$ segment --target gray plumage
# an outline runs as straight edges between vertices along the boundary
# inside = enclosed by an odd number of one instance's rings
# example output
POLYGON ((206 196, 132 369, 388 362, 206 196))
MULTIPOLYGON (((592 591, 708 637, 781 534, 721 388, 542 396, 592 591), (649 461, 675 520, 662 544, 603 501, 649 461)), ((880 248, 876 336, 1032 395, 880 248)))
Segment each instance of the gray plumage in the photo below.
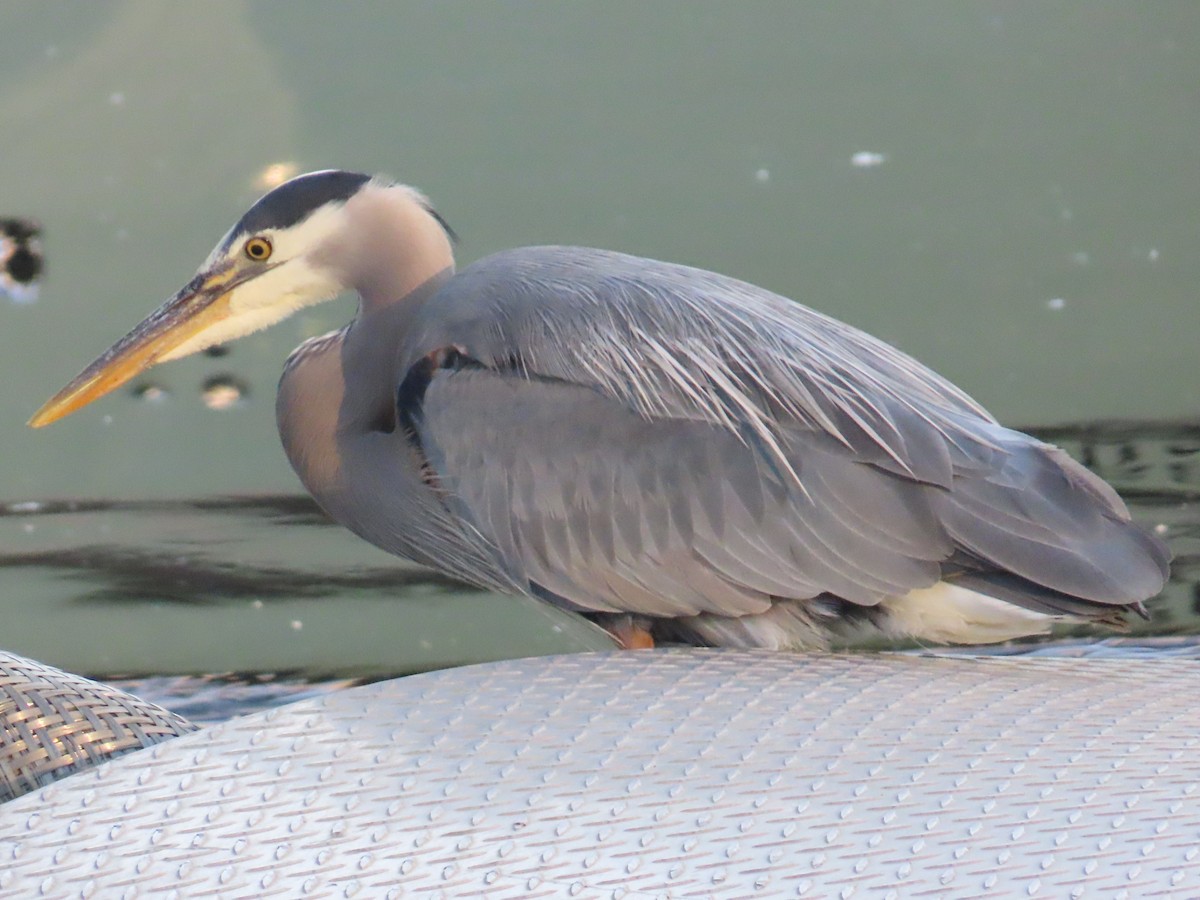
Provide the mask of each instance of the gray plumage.
POLYGON ((677 616, 705 612, 734 616, 765 611, 774 598, 807 599, 827 593, 864 606, 938 582, 947 561, 979 587, 1020 578, 1065 597, 1032 591, 1023 600, 1035 610, 1080 612, 1087 603, 1134 604, 1160 587, 1164 560, 1154 541, 1129 524, 1125 507, 1108 486, 1060 452, 998 425, 962 393, 918 363, 858 331, 748 284, 699 270, 583 248, 545 247, 502 252, 470 267, 431 297, 401 341, 401 359, 413 363, 431 348, 456 346, 482 365, 439 369, 412 411, 416 437, 457 513, 491 538, 521 576, 583 609, 677 616))
MULTIPOLYGON (((490 589, 524 592, 593 616, 643 616, 657 634, 705 643, 784 647, 819 646, 864 628, 934 640, 996 640, 1043 631, 1058 617, 1115 623, 1163 587, 1170 557, 1164 544, 1131 522, 1127 509, 1111 487, 1057 449, 1000 425, 967 395, 913 359, 856 329, 751 284, 690 267, 579 247, 531 247, 497 253, 456 273, 444 223, 414 190, 338 171, 303 176, 269 193, 223 240, 192 284, 96 363, 100 368, 174 326, 198 296, 230 296, 231 315, 211 333, 237 336, 348 287, 360 295, 359 314, 345 329, 302 344, 285 365, 276 409, 285 450, 305 485, 334 518, 378 546, 490 589), (240 242, 257 234, 280 245, 268 262, 240 258, 240 242)), ((34 419, 48 422, 96 381, 90 368, 34 419)), ((203 347, 204 336, 187 338, 186 353, 203 347)))
POLYGON ((395 363, 364 366, 374 377, 390 367, 399 403, 385 452, 423 475, 381 484, 377 462, 345 468, 341 487, 308 485, 337 518, 377 544, 488 587, 528 592, 576 610, 675 619, 672 635, 705 640, 682 623, 761 615, 783 600, 811 603, 791 640, 775 634, 768 643, 810 645, 840 634, 850 604, 887 632, 886 601, 946 580, 1042 614, 1108 620, 1161 589, 1168 557, 1161 543, 1130 522, 1126 508, 1110 487, 1060 451, 999 425, 967 395, 906 355, 851 327, 749 284, 698 269, 579 247, 530 247, 488 256, 401 303, 366 303, 339 343, 342 358, 363 361, 356 334, 367 330, 395 363))

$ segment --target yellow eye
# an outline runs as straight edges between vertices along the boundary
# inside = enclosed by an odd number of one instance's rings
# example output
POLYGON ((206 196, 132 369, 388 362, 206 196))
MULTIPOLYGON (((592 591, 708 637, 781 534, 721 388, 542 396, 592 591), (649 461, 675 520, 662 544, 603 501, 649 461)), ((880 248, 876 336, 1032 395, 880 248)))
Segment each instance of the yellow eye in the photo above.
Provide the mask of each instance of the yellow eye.
POLYGON ((244 246, 244 253, 249 259, 260 262, 268 259, 272 252, 272 245, 269 240, 260 236, 256 236, 247 240, 244 246))

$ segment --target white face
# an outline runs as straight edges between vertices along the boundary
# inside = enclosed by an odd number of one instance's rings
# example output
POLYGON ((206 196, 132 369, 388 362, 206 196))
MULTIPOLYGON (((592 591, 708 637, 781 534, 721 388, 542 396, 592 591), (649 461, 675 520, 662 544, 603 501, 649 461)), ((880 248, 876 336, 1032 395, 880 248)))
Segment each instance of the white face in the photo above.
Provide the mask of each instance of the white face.
POLYGON ((345 206, 339 202, 321 207, 301 222, 286 229, 267 229, 252 234, 226 235, 199 270, 201 275, 227 271, 227 279, 236 285, 228 295, 228 315, 187 339, 158 358, 163 361, 185 357, 215 344, 224 343, 273 325, 300 309, 332 298, 346 289, 335 271, 314 261, 320 256, 314 252, 332 240, 345 227, 345 206), (267 256, 261 255, 266 246, 267 256))
POLYGON ((35 413, 29 424, 39 428, 65 416, 123 385, 143 370, 161 362, 181 358, 219 343, 227 342, 274 324, 301 308, 330 299, 349 287, 338 259, 344 260, 344 244, 352 220, 346 208, 366 179, 349 173, 315 173, 304 178, 333 176, 348 193, 348 201, 329 201, 293 225, 252 230, 254 222, 284 221, 299 214, 295 203, 312 193, 288 194, 274 199, 274 217, 256 204, 218 245, 192 280, 96 359, 35 413))

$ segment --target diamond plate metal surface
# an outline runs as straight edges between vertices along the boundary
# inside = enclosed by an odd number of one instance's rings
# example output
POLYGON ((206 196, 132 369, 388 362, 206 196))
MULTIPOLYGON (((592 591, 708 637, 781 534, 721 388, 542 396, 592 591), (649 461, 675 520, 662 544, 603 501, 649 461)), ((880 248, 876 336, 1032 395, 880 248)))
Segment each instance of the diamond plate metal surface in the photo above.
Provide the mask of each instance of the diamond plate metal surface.
POLYGON ((355 689, 230 722, 133 753, 0 806, 0 896, 446 897, 1200 897, 1200 668, 1192 661, 824 656, 682 650, 583 655, 513 661, 432 673, 355 689))

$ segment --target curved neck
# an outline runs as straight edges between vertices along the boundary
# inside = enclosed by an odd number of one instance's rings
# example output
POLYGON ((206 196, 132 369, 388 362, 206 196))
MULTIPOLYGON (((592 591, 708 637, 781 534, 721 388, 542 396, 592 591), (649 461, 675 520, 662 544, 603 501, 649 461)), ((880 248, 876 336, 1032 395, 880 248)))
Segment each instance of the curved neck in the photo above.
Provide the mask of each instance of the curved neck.
POLYGON ((347 202, 344 211, 347 227, 319 250, 320 262, 340 272, 342 283, 357 290, 361 299, 363 313, 368 314, 401 302, 442 272, 454 270, 453 248, 443 225, 434 215, 424 197, 413 189, 403 185, 370 184, 347 202))
POLYGON ((373 431, 391 431, 395 428, 397 390, 406 375, 406 362, 398 356, 414 318, 421 309, 454 274, 452 266, 438 271, 396 301, 372 304, 363 296, 358 315, 346 331, 339 358, 345 389, 338 413, 337 431, 344 436, 373 431))
POLYGON ((368 436, 395 430, 397 389, 404 375, 397 355, 412 318, 454 273, 447 267, 393 302, 371 306, 364 299, 354 322, 338 332, 305 342, 289 360, 279 384, 276 411, 279 431, 288 459, 308 490, 325 506, 323 495, 341 483, 343 469, 357 442, 368 436))
MULTIPOLYGON (((372 543, 428 565, 437 565, 416 537, 423 528, 448 533, 458 531, 437 496, 424 481, 421 458, 405 433, 396 428, 396 393, 402 375, 398 353, 411 319, 453 274, 447 268, 389 306, 370 308, 364 303, 357 318, 343 330, 307 342, 295 352, 281 378, 277 399, 277 421, 285 453, 304 486, 331 518, 372 543), (390 497, 405 498, 401 504, 386 502, 390 497)), ((493 587, 507 583, 499 570, 489 571, 480 582, 493 587)))
POLYGON ((378 455, 376 445, 396 428, 396 392, 404 374, 397 356, 415 315, 454 273, 452 246, 444 228, 418 192, 404 186, 371 183, 349 200, 344 208, 344 227, 317 251, 318 263, 339 272, 339 282, 358 291, 360 299, 358 314, 350 325, 334 334, 305 343, 288 362, 280 382, 277 403, 277 420, 286 455, 305 486, 332 516, 362 534, 366 526, 356 527, 355 511, 363 504, 353 499, 372 480, 385 477, 408 484, 415 493, 420 487, 420 469, 399 453, 378 455))

